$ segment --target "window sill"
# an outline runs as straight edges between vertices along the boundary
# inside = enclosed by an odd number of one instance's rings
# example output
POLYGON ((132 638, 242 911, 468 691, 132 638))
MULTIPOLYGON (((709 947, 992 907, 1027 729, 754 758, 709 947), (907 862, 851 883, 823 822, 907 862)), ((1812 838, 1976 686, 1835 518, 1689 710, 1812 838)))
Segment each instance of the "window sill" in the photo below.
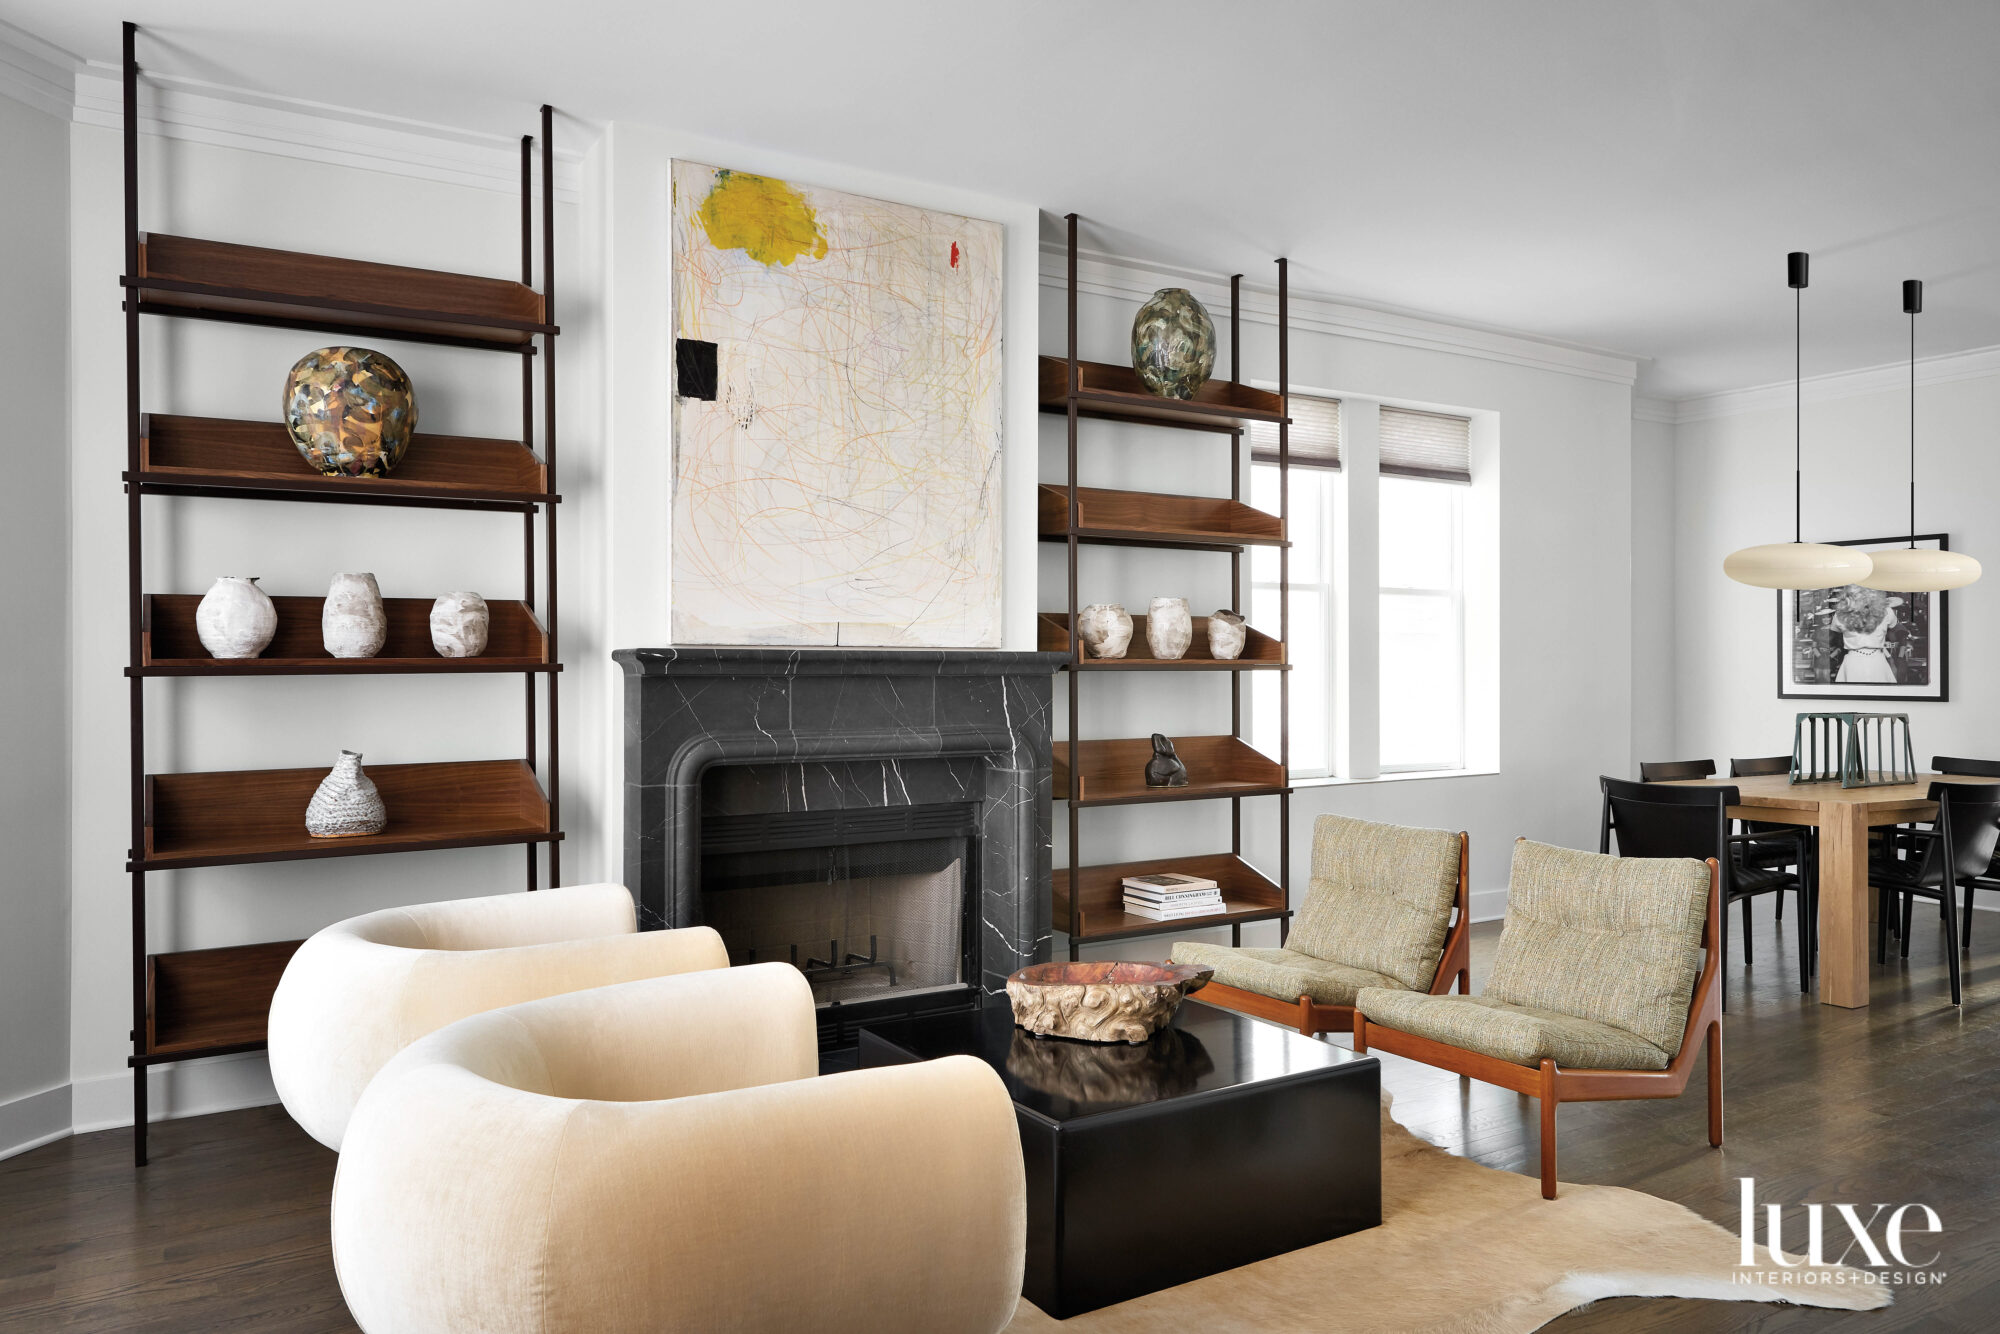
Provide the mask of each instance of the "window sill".
POLYGON ((1373 784, 1417 780, 1431 780, 1489 776, 1497 776, 1500 771, 1496 768, 1460 768, 1451 770, 1406 771, 1389 773, 1369 778, 1335 777, 1294 778, 1290 785, 1296 790, 1311 788, 1373 784))

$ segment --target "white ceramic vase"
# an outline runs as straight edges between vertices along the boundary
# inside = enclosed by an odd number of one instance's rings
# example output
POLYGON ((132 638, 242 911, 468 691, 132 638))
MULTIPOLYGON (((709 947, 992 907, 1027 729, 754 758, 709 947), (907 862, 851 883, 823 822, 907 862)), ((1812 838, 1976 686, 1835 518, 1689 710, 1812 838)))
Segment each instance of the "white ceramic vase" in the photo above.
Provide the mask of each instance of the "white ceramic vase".
POLYGON ((489 640, 490 612, 487 602, 477 592, 453 592, 436 599, 430 614, 430 630, 434 648, 442 656, 448 658, 466 658, 479 656, 486 648, 489 640))
POLYGON ((277 614, 271 598, 256 586, 257 577, 219 577, 197 605, 195 620, 198 637, 211 656, 218 659, 255 659, 273 639, 277 623, 277 614))
POLYGON ((380 833, 387 825, 386 809, 375 784, 361 770, 361 753, 343 750, 335 766, 318 787, 308 805, 305 815, 306 828, 310 836, 324 838, 351 837, 380 833))
POLYGON ((1211 656, 1216 660, 1225 661, 1238 659, 1245 647, 1247 636, 1245 618, 1238 612, 1228 609, 1217 609, 1208 619, 1208 640, 1211 656))
POLYGON ((323 644, 334 658, 357 659, 374 657, 386 642, 386 616, 376 579, 372 573, 349 573, 335 575, 325 599, 322 620, 323 644))
POLYGON ((1165 661, 1178 660, 1184 656, 1192 642, 1192 619, 1186 598, 1156 597, 1151 600, 1147 620, 1147 640, 1154 658, 1165 661))
POLYGON ((1089 656, 1098 659, 1121 659, 1125 657, 1133 632, 1133 619, 1120 604, 1101 603, 1085 606, 1078 616, 1078 632, 1089 656))

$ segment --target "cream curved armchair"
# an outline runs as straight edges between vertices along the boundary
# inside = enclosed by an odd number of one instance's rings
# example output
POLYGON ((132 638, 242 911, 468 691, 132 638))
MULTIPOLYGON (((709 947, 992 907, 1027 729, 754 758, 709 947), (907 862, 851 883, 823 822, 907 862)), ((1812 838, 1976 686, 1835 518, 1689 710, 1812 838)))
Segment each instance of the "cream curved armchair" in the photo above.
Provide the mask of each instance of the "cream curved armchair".
POLYGON ((273 997, 268 1024, 269 1062, 280 1100, 295 1121, 318 1141, 338 1151, 354 1105, 374 1075, 407 1044, 459 1018, 512 1004, 591 987, 729 965, 722 939, 708 927, 638 933, 633 897, 623 885, 595 884, 418 905, 375 912, 330 925, 307 940, 290 960, 273 997))
POLYGON ((811 989, 796 968, 772 962, 613 986, 535 1001, 463 1019, 409 1046, 374 1079, 353 1113, 331 1200, 333 1258, 350 1312, 366 1334, 738 1334, 809 1329, 826 1334, 993 1334, 1010 1322, 1021 1287, 1025 1244, 1025 1183, 1015 1112, 996 1072, 969 1057, 819 1076, 811 989))

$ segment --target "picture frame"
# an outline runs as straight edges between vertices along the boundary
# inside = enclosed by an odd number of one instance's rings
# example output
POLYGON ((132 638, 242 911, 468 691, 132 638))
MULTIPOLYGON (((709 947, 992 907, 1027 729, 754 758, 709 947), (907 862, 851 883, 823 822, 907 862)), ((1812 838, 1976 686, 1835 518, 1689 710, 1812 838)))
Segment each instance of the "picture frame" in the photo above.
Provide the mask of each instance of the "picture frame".
MULTIPOLYGON (((1945 592, 1883 593, 1852 585, 1824 590, 1779 590, 1777 594, 1777 695, 1782 699, 1946 702, 1949 698, 1949 595, 1945 592)), ((1913 538, 1906 536, 1838 541, 1831 544, 1872 550, 1908 546, 1913 538)), ((1950 550, 1947 533, 1928 533, 1914 538, 1919 549, 1950 550)))

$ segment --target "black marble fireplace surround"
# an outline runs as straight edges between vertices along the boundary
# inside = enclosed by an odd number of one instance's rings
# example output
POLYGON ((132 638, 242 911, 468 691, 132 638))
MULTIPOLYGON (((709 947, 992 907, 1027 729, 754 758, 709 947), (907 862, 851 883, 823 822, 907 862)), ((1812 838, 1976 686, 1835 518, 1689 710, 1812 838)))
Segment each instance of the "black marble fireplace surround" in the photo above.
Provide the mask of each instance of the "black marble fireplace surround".
POLYGON ((1050 958, 1051 679, 1065 655, 1038 652, 690 647, 618 650, 613 655, 625 671, 624 873, 638 900, 642 930, 698 924, 703 818, 965 803, 977 812, 977 998, 984 1004, 1004 995, 1005 977, 1022 966, 1050 958))

